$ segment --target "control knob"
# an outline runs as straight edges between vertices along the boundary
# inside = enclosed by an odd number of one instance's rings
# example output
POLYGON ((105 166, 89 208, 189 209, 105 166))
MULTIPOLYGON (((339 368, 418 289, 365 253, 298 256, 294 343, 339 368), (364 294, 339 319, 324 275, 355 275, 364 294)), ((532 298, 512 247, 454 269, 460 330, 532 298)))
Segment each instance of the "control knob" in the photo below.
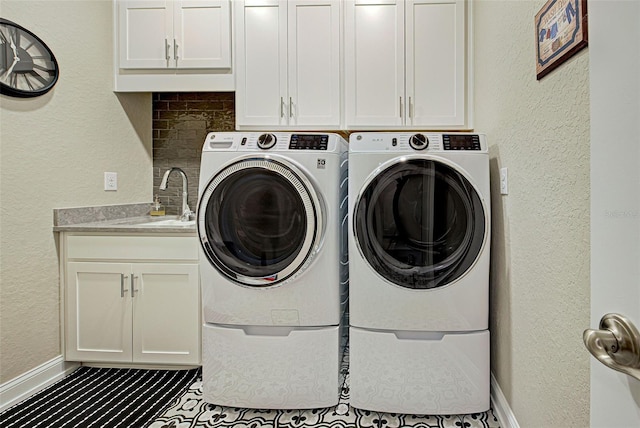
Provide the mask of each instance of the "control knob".
POLYGON ((257 144, 260 149, 266 150, 271 148, 275 145, 277 140, 275 136, 275 135, 268 133, 267 134, 263 134, 258 137, 257 144))
POLYGON ((409 142, 410 145, 413 149, 418 150, 423 150, 427 148, 429 144, 429 141, 427 137, 426 137, 422 134, 415 134, 410 137, 409 142))

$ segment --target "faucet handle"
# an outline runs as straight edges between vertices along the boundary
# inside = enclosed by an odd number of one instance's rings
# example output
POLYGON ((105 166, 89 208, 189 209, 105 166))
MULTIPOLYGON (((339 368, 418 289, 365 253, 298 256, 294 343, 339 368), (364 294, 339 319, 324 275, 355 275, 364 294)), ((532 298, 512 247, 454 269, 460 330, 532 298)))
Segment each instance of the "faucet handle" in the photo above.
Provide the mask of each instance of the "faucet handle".
POLYGON ((191 211, 191 209, 187 205, 180 218, 181 221, 186 222, 192 220, 192 217, 195 217, 195 212, 191 211))

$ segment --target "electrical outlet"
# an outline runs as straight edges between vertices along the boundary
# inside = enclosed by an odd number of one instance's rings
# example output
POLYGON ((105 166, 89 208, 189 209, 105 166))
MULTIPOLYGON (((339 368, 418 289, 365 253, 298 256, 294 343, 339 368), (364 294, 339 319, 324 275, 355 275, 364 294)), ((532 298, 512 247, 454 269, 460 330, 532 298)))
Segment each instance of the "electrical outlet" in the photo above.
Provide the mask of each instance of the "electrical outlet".
POLYGON ((104 190, 107 191, 117 191, 117 173, 115 172, 105 172, 104 175, 104 190))
POLYGON ((505 167, 501 168, 500 169, 500 192, 503 196, 508 194, 508 169, 505 167))

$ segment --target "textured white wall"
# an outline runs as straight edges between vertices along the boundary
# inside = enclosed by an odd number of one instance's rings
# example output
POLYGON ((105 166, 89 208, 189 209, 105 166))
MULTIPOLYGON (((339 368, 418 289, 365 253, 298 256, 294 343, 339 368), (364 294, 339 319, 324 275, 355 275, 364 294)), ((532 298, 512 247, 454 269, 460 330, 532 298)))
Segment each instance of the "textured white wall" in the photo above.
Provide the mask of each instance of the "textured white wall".
POLYGON ((52 208, 142 202, 151 200, 152 182, 151 131, 151 94, 113 94, 112 3, 108 0, 61 1, 1 0, 0 5, 1 16, 28 28, 45 41, 55 54, 61 69, 60 79, 52 91, 40 98, 20 99, 0 96, 0 267, 0 384, 60 355, 58 266, 55 239, 52 229, 52 208), (103 174, 106 170, 118 173, 118 192, 103 192, 103 174))
POLYGON ((582 332, 589 324, 589 199, 589 163, 590 159, 588 49, 584 50, 540 81, 536 81, 534 16, 546 1, 508 1, 476 0, 474 13, 475 83, 475 129, 487 134, 490 145, 493 219, 491 291, 492 369, 521 427, 584 427, 589 425, 589 356, 582 344, 582 332), (509 167, 509 194, 503 197, 499 194, 499 167, 509 167))

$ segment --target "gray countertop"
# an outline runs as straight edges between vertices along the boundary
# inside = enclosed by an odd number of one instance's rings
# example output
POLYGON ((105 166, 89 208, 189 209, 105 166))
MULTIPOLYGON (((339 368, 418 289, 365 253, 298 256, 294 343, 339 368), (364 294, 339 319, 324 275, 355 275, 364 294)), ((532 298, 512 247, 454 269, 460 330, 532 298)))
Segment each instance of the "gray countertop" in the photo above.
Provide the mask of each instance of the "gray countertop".
POLYGON ((187 222, 181 222, 177 216, 141 216, 127 218, 63 225, 53 227, 53 232, 121 232, 164 233, 196 233, 195 220, 187 222))
POLYGON ((181 222, 177 216, 149 216, 149 203, 132 204, 90 207, 54 209, 54 219, 53 232, 97 232, 120 233, 172 233, 195 234, 196 230, 195 220, 187 222, 181 222))

